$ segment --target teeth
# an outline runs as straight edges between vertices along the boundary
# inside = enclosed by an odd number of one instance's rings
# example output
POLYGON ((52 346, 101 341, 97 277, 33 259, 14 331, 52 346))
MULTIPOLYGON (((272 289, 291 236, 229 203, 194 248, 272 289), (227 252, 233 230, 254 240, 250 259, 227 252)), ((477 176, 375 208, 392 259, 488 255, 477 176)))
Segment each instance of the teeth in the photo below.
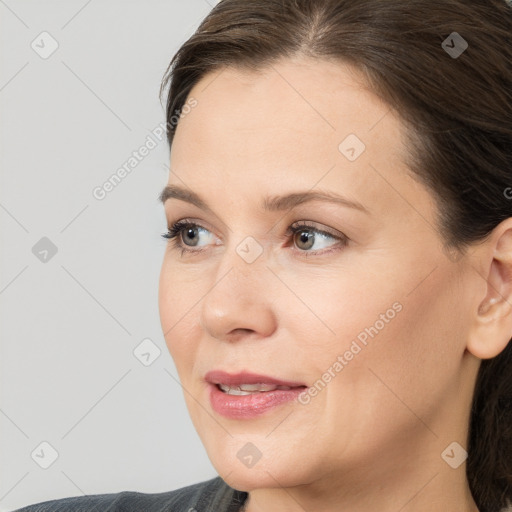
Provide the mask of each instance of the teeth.
POLYGON ((291 389, 290 387, 265 384, 242 384, 238 386, 230 386, 219 384, 220 389, 226 393, 232 395, 249 395, 258 392, 264 392, 276 390, 276 389, 285 390, 291 389))

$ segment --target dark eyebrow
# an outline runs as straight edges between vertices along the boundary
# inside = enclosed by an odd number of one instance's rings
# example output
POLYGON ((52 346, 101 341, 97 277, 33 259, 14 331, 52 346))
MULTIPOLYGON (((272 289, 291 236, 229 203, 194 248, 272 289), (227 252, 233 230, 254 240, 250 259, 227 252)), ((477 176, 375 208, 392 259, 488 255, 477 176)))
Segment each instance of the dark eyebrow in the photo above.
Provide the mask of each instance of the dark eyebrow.
MULTIPOLYGON (((359 202, 348 199, 340 195, 329 192, 309 191, 292 193, 280 196, 270 196, 265 198, 262 204, 263 211, 279 211, 292 209, 294 207, 310 201, 323 201, 338 204, 359 210, 365 213, 370 214, 369 210, 359 202)), ((159 200, 164 204, 168 199, 175 198, 190 203, 207 212, 215 214, 202 198, 194 192, 176 185, 166 185, 159 196, 159 200)))

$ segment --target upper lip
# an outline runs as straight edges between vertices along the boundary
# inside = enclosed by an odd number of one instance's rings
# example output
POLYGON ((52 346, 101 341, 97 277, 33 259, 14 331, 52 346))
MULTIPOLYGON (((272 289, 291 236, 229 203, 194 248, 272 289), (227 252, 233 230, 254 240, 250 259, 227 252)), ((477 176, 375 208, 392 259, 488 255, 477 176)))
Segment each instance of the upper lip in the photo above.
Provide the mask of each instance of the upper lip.
POLYGON ((294 387, 302 387, 307 386, 303 383, 278 379, 264 375, 247 372, 242 372, 235 374, 230 374, 221 370, 212 370, 205 374, 205 380, 213 384, 221 384, 229 386, 238 386, 244 384, 267 384, 279 386, 294 387))

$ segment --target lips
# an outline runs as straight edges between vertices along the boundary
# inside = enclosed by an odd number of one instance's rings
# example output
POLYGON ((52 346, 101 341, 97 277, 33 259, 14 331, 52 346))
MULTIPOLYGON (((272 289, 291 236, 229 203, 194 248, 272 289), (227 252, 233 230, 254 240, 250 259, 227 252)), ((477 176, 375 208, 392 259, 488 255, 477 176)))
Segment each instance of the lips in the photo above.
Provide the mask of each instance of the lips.
POLYGON ((217 370, 209 372, 205 375, 205 380, 208 384, 210 404, 215 412, 227 418, 237 420, 247 420, 256 418, 264 414, 268 414, 287 403, 295 401, 307 386, 300 382, 278 379, 264 375, 246 372, 231 374, 223 371, 217 370))
POLYGON ((230 387, 236 387, 241 388, 245 385, 261 385, 270 386, 274 389, 274 387, 295 388, 306 387, 306 383, 277 379, 269 376, 247 372, 241 372, 236 374, 232 374, 219 370, 215 370, 207 373, 204 378, 208 383, 230 387))
POLYGON ((259 384, 252 384, 228 385, 220 384, 216 385, 224 392, 233 395, 246 395, 257 392, 267 392, 277 390, 289 390, 293 388, 286 386, 281 386, 270 384, 257 383, 259 384))

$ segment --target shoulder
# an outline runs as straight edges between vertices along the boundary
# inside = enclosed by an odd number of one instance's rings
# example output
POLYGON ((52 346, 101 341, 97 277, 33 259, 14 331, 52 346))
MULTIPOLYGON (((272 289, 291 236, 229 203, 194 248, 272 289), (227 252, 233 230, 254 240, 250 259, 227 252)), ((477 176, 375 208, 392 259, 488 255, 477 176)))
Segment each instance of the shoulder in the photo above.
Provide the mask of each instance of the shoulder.
POLYGON ((191 485, 168 492, 151 494, 128 491, 111 494, 99 494, 66 498, 43 502, 24 507, 12 512, 168 512, 197 512, 201 511, 222 512, 236 512, 247 497, 247 493, 230 488, 219 476, 210 480, 191 485))

